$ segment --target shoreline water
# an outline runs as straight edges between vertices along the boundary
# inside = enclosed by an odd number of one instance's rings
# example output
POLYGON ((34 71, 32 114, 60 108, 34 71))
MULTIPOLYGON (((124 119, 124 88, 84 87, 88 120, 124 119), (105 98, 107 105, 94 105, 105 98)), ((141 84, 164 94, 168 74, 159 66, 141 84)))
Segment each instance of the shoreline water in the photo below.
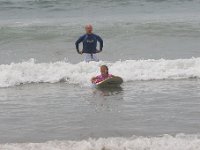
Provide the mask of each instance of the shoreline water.
POLYGON ((0 144, 0 150, 54 149, 59 150, 63 149, 106 150, 144 149, 199 150, 200 117, 200 70, 200 5, 199 0, 181 0, 151 0, 97 1, 79 0, 75 1, 63 0, 0 0, 0 144), (93 24, 95 32, 103 38, 104 42, 103 52, 98 55, 101 61, 97 63, 82 63, 82 56, 77 54, 74 43, 78 37, 84 33, 84 26, 87 22, 93 24), (98 90, 90 87, 90 77, 99 74, 99 68, 100 64, 107 64, 112 74, 120 76, 124 79, 121 89, 98 90))
POLYGON ((18 149, 22 150, 27 149, 37 150, 44 149, 80 149, 91 150, 89 149, 105 150, 118 149, 116 150, 133 149, 139 149, 144 150, 148 148, 149 149, 159 150, 162 149, 168 150, 175 149, 187 150, 196 149, 200 149, 199 145, 200 141, 199 135, 188 135, 181 134, 174 136, 166 135, 155 137, 151 137, 133 136, 129 138, 115 137, 117 138, 104 138, 94 139, 90 138, 86 140, 78 141, 50 141, 43 143, 26 143, 0 144, 0 149, 2 150, 7 149, 11 150, 18 149))

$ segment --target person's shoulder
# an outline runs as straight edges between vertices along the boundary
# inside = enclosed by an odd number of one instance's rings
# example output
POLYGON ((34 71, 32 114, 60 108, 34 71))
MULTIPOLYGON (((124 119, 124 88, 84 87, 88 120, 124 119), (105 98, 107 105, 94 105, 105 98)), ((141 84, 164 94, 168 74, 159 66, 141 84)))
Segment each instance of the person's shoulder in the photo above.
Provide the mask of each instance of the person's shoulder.
POLYGON ((96 78, 101 78, 101 75, 97 75, 96 78))
POLYGON ((92 35, 95 36, 97 38, 101 38, 99 35, 95 34, 92 35))
POLYGON ((83 41, 85 37, 85 35, 81 35, 76 42, 76 44, 77 44, 83 41))
POLYGON ((87 35, 85 34, 84 34, 79 37, 82 38, 83 38, 87 35))
POLYGON ((109 73, 108 77, 116 77, 114 75, 110 74, 109 73))
POLYGON ((93 33, 90 35, 97 37, 99 37, 97 34, 93 33))

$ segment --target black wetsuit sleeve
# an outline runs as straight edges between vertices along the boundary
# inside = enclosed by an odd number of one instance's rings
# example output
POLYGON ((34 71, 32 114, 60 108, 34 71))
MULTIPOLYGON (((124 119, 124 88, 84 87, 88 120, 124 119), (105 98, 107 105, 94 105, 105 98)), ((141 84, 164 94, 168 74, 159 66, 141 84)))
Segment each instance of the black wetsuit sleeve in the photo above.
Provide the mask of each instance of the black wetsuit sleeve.
POLYGON ((99 36, 97 36, 97 40, 100 44, 100 51, 102 51, 103 47, 103 41, 101 37, 99 36))
POLYGON ((84 35, 80 37, 75 43, 77 52, 80 53, 79 48, 79 44, 83 41, 84 37, 84 35))

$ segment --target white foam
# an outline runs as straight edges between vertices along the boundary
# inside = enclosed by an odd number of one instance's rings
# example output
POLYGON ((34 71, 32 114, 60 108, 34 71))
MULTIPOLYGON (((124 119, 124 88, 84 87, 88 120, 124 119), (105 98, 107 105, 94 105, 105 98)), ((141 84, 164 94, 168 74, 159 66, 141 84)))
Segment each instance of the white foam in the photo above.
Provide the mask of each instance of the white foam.
POLYGON ((1 144, 0 146, 0 150, 199 150, 200 148, 200 136, 198 135, 188 135, 181 134, 174 136, 166 135, 159 137, 140 137, 134 136, 130 138, 109 138, 91 139, 79 141, 51 141, 43 143, 17 143, 1 144))
POLYGON ((91 77, 99 74, 99 66, 102 64, 106 64, 110 67, 110 72, 114 75, 121 76, 125 82, 129 81, 142 80, 152 80, 173 79, 177 79, 200 78, 200 58, 192 58, 190 59, 185 59, 167 60, 163 59, 155 60, 131 60, 112 62, 93 62, 89 63, 81 62, 77 64, 72 64, 68 62, 63 61, 51 63, 36 63, 33 58, 28 61, 23 62, 19 63, 12 63, 8 65, 0 65, 0 87, 6 87, 29 83, 54 83, 62 81, 65 81, 69 84, 78 84, 81 86, 89 86, 91 77))

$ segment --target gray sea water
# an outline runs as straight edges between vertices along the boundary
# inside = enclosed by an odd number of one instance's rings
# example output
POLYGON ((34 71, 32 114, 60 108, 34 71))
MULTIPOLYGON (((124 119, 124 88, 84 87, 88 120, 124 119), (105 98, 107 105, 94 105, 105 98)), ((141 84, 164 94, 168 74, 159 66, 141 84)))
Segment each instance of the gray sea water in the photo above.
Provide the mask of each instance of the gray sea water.
POLYGON ((0 0, 0 144, 0 150, 57 149, 109 150, 114 149, 120 150, 129 149, 150 149, 154 150, 163 149, 200 150, 200 144, 200 26, 200 0, 194 0, 105 0, 99 1, 91 0, 0 0), (80 35, 84 34, 84 25, 90 22, 94 27, 94 32, 102 37, 104 41, 103 52, 97 56, 102 60, 97 63, 82 63, 83 57, 76 52, 74 43, 80 35), (112 74, 120 76, 125 80, 121 88, 101 89, 92 88, 90 84, 90 77, 99 74, 99 68, 100 64, 107 64, 112 74))

